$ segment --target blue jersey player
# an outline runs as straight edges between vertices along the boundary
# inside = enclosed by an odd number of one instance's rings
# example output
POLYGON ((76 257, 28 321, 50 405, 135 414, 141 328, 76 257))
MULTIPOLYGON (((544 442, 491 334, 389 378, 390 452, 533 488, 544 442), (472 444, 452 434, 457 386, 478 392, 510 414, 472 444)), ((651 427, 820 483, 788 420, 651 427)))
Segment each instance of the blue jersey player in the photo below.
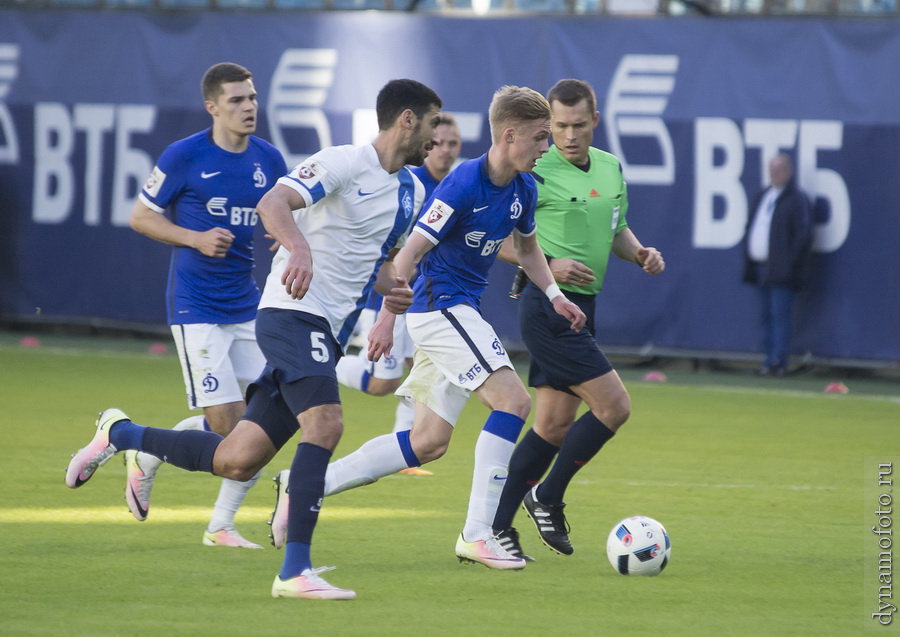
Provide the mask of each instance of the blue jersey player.
MULTIPOLYGON (((168 319, 182 368, 189 409, 203 409, 203 415, 182 420, 174 429, 206 428, 225 436, 234 428, 245 408, 244 391, 261 372, 265 361, 255 339, 255 317, 260 294, 253 276, 253 237, 257 219, 256 204, 287 168, 277 148, 252 134, 256 130, 258 102, 250 71, 233 63, 219 63, 207 70, 201 85, 206 109, 212 117, 212 127, 171 144, 160 156, 133 209, 130 225, 138 232, 173 247, 166 295, 168 319)), ((262 548, 240 536, 234 527, 234 516, 257 477, 245 482, 224 480, 203 540, 204 545, 262 548)), ((161 461, 151 455, 126 452, 126 500, 134 516, 142 522, 149 515, 151 487, 161 461)))
MULTIPOLYGON (((534 214, 537 196, 534 179, 528 174, 548 148, 551 109, 542 95, 528 88, 506 86, 496 91, 489 111, 492 145, 485 156, 461 164, 437 187, 395 263, 398 276, 409 276, 419 263, 413 303, 407 314, 407 325, 416 347, 413 369, 397 394, 417 403, 412 431, 380 436, 330 465, 326 478, 326 495, 371 482, 400 469, 432 461, 443 456, 460 413, 473 391, 491 410, 475 447, 475 467, 466 522, 455 548, 460 561, 478 562, 495 569, 522 569, 526 561, 507 552, 491 527, 512 450, 530 409, 531 400, 496 333, 479 312, 480 296, 487 284, 487 274, 505 238, 513 232, 519 263, 552 301, 553 309, 567 320, 574 331, 583 328, 585 315, 560 293, 536 240, 534 214)), ((393 317, 383 311, 370 334, 369 357, 375 360, 391 350, 393 317)))
POLYGON ((390 312, 404 313, 412 301, 412 291, 404 278, 396 276, 391 257, 402 244, 410 223, 424 202, 424 188, 405 166, 421 164, 431 147, 442 101, 430 88, 413 80, 402 79, 389 81, 379 93, 376 103, 379 132, 372 144, 324 148, 293 169, 262 198, 257 207, 266 229, 280 244, 264 288, 257 317, 257 340, 267 360, 263 372, 249 388, 247 410, 233 432, 224 439, 212 432, 167 430, 136 425, 118 408, 101 412, 93 439, 73 457, 67 470, 67 486, 80 487, 119 450, 140 449, 183 469, 208 472, 238 480, 251 479, 300 429, 303 433, 292 464, 288 487, 294 504, 288 510, 287 539, 282 567, 270 590, 274 597, 354 599, 356 592, 331 585, 320 576, 328 567, 312 567, 311 544, 322 501, 327 465, 344 429, 335 369, 365 297, 373 287, 384 296, 384 308, 390 312))

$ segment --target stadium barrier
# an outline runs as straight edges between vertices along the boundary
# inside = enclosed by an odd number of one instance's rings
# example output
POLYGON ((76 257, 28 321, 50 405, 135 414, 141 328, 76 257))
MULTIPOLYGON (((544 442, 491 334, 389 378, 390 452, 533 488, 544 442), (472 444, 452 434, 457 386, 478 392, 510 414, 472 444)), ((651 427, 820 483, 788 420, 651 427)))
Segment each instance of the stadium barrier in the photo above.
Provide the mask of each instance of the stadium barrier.
MULTIPOLYGON (((900 269, 893 258, 900 243, 900 178, 900 84, 888 80, 900 72, 900 32, 896 21, 801 18, 764 20, 716 19, 498 17, 489 20, 400 13, 172 13, 0 10, 0 203, 8 223, 0 241, 0 317, 11 320, 163 324, 168 248, 130 231, 127 218, 136 194, 165 145, 209 125, 199 96, 199 78, 208 66, 223 59, 241 63, 253 70, 261 104, 259 134, 277 144, 291 165, 324 145, 365 142, 375 134, 373 103, 378 89, 391 77, 416 77, 437 89, 462 126, 464 156, 476 157, 490 145, 486 109, 495 88, 512 82, 545 91, 560 77, 579 77, 592 82, 600 98, 601 121, 594 142, 621 158, 630 193, 629 222, 644 243, 660 248, 669 266, 662 277, 648 277, 632 265, 613 261, 599 304, 600 339, 609 346, 639 351, 756 352, 758 335, 755 289, 741 284, 741 240, 750 197, 765 183, 765 160, 780 148, 794 155, 800 185, 816 198, 815 248, 807 286, 797 301, 795 349, 815 357, 893 365, 900 359, 900 269)), ((513 304, 505 295, 513 272, 504 264, 497 264, 483 310, 509 344, 519 343, 513 304)), ((260 269, 267 267, 268 252, 257 250, 260 269)))

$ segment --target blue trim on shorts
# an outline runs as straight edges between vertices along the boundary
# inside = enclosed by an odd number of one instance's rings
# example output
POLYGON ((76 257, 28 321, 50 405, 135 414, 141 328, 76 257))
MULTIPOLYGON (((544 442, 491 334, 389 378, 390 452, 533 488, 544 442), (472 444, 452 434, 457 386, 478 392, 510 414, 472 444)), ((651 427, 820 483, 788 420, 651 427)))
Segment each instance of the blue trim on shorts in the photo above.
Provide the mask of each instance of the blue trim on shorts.
POLYGON ((480 351, 465 331, 456 317, 447 309, 441 309, 440 312, 450 323, 468 346, 470 350, 474 355, 485 371, 490 374, 496 370, 490 367, 480 351))
POLYGON ((396 434, 399 445, 405 461, 409 467, 416 467, 421 466, 421 462, 417 457, 412 448, 410 440, 410 430, 405 430, 396 434))
POLYGON ((185 368, 188 378, 188 382, 190 389, 190 394, 189 399, 191 408, 197 408, 197 399, 192 372, 191 363, 188 350, 186 343, 185 328, 183 324, 178 325, 181 337, 181 346, 184 353, 185 364, 185 368))

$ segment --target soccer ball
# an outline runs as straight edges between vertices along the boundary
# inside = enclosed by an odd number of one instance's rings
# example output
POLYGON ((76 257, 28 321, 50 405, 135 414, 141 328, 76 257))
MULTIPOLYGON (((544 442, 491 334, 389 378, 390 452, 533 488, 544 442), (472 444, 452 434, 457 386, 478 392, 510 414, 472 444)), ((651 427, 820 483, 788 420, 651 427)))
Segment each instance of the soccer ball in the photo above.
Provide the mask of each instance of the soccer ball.
POLYGON ((654 576, 658 574, 667 566, 671 551, 670 537, 661 523, 651 518, 643 516, 632 516, 617 523, 612 529, 607 540, 607 556, 614 570, 623 575, 635 575, 654 576))

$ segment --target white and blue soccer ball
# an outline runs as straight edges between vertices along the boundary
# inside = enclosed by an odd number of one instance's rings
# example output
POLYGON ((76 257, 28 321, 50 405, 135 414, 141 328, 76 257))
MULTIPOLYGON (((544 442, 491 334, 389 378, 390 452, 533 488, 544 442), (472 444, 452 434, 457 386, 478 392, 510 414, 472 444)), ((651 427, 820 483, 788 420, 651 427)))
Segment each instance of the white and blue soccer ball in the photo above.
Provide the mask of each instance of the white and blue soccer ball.
POLYGON ((671 551, 671 544, 669 536, 662 524, 651 518, 643 516, 632 516, 617 523, 612 529, 607 540, 607 553, 610 563, 615 571, 623 575, 656 576, 668 565, 671 551))

